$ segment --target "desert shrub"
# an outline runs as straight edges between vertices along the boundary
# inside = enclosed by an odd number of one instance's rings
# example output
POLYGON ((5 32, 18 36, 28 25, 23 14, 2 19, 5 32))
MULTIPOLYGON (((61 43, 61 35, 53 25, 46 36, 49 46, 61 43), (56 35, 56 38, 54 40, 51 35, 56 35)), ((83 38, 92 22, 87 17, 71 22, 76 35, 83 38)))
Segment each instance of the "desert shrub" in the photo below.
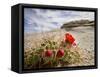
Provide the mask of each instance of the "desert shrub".
MULTIPOLYGON (((32 48, 31 50, 32 52, 27 55, 25 55, 25 60, 24 58, 25 62, 25 68, 42 68, 57 67, 62 67, 72 64, 80 62, 80 58, 81 60, 79 52, 76 50, 71 50, 78 46, 76 45, 75 41, 75 39, 71 34, 67 33, 66 33, 64 39, 63 38, 61 42, 60 40, 60 46, 57 41, 56 43, 54 40, 47 39, 44 39, 43 44, 42 42, 40 46, 36 48, 32 48)), ((26 54, 29 52, 25 53, 26 54)))

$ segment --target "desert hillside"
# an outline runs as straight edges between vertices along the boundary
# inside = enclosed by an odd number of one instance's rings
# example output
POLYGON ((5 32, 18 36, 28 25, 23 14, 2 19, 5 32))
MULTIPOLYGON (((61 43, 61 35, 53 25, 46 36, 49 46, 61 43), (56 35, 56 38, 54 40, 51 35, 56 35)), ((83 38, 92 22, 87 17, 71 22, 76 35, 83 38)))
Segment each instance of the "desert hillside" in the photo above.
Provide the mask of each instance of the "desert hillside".
POLYGON ((63 30, 63 28, 67 29, 68 28, 81 27, 94 26, 94 21, 86 20, 78 20, 74 21, 68 22, 62 25, 61 27, 63 30))

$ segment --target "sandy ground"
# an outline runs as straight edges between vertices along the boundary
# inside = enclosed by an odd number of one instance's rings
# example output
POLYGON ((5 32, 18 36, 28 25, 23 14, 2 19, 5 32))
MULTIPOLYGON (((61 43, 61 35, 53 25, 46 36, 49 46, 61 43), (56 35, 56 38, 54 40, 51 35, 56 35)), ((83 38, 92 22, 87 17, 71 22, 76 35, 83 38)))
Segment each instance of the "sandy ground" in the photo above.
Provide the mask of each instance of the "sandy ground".
POLYGON ((75 37, 77 45, 78 45, 80 54, 82 55, 83 61, 81 63, 69 65, 70 66, 83 66, 94 65, 94 28, 92 27, 77 27, 75 28, 74 28, 70 30, 66 30, 62 29, 56 30, 52 32, 37 33, 29 34, 25 34, 25 38, 23 39, 25 39, 24 46, 25 52, 27 52, 33 48, 37 47, 41 44, 39 43, 42 43, 44 38, 49 39, 51 39, 59 42, 60 41, 63 39, 65 33, 69 32, 70 33, 75 37))

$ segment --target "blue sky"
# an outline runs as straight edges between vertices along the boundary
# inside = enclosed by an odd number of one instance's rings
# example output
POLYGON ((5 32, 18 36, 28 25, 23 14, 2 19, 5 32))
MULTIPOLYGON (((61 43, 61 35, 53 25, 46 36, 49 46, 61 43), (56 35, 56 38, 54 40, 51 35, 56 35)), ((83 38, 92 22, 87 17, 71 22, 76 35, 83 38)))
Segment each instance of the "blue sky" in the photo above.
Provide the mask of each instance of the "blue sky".
POLYGON ((76 20, 85 19, 94 20, 94 12, 89 12, 77 11, 63 10, 56 10, 42 9, 25 8, 24 11, 24 30, 26 33, 39 32, 50 31, 54 29, 60 28, 63 24, 67 22, 76 20))

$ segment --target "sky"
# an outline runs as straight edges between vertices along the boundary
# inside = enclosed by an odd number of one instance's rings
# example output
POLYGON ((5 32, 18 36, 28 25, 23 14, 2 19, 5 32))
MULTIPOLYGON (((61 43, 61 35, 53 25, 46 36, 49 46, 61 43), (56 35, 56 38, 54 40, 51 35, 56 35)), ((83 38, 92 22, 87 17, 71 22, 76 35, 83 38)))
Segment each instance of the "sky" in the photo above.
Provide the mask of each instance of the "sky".
POLYGON ((50 31, 54 29, 60 28, 64 23, 76 20, 86 19, 90 20, 94 20, 94 12, 79 11, 65 10, 59 10, 45 9, 41 9, 29 8, 25 8, 24 11, 24 32, 28 33, 37 32, 41 32, 50 31))

